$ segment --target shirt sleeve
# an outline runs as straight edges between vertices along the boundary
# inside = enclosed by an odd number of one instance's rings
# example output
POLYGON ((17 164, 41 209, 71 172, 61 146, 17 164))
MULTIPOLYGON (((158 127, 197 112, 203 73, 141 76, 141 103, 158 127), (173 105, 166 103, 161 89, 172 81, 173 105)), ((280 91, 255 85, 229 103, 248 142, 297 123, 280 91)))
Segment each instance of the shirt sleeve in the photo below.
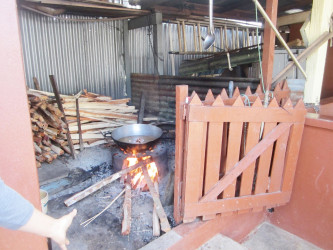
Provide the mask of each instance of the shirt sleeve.
POLYGON ((9 229, 16 230, 26 224, 31 217, 34 210, 34 208, 32 204, 24 198, 18 193, 16 191, 9 187, 0 179, 0 226, 9 229))

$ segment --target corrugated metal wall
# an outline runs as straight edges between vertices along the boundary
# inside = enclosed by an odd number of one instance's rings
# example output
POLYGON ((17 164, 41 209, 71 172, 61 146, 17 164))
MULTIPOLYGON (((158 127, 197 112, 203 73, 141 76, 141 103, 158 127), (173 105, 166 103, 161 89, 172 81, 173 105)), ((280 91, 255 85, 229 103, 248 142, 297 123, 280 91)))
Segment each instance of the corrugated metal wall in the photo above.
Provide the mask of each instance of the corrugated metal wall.
MULTIPOLYGON (((154 74, 153 45, 153 40, 152 27, 146 27, 129 31, 130 55, 132 68, 131 73, 154 74)), ((162 38, 164 51, 163 52, 164 59, 163 63, 164 67, 164 75, 172 75, 171 57, 174 57, 175 65, 175 75, 178 75, 179 67, 182 61, 202 57, 199 55, 173 55, 169 54, 170 48, 170 32, 171 34, 173 51, 180 51, 179 47, 177 25, 172 23, 163 23, 163 29, 162 38)), ((193 28, 191 25, 185 25, 185 31, 187 51, 194 51, 193 28)), ((222 47, 220 36, 220 30, 215 28, 216 42, 215 40, 216 51, 222 47)), ((228 39, 229 47, 231 47, 232 39, 232 30, 228 29, 228 39)), ((242 47, 243 41, 243 33, 239 30, 239 35, 240 47, 242 47)), ((207 27, 201 27, 201 33, 204 38, 207 33, 207 27)), ((251 38, 250 45, 254 45, 257 42, 251 38)))
MULTIPOLYGON (((33 88, 33 83, 32 79, 35 75, 39 81, 42 90, 48 91, 52 91, 48 76, 54 74, 58 84, 60 93, 65 94, 73 94, 85 88, 89 91, 110 96, 114 98, 120 98, 124 96, 125 92, 125 75, 123 53, 124 53, 123 38, 123 21, 89 22, 61 21, 30 12, 21 10, 20 15, 21 30, 23 45, 24 62, 27 85, 33 88)), ((90 19, 87 17, 81 17, 66 15, 62 15, 61 18, 78 19, 90 19)))

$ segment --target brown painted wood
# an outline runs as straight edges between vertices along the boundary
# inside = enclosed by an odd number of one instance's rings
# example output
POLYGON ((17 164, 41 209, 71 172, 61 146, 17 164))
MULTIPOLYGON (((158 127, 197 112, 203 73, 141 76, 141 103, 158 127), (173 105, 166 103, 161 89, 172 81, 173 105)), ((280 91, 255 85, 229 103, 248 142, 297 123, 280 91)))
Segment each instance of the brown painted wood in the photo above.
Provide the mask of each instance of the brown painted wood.
MULTIPOLYGON (((269 146, 268 146, 265 151, 259 158, 258 168, 257 172, 255 188, 255 194, 264 193, 266 193, 268 186, 269 181, 268 178, 272 156, 273 144, 269 146)), ((273 122, 274 123, 265 123, 263 129, 263 139, 268 134, 276 127, 277 123, 273 122)), ((278 107, 278 105, 275 99, 273 99, 267 108, 271 108, 278 107)))
POLYGON ((304 127, 304 123, 298 123, 294 124, 290 131, 290 138, 288 144, 286 156, 285 168, 283 178, 282 191, 287 192, 291 192, 293 186, 294 178, 299 151, 300 148, 302 135, 304 127))
MULTIPOLYGON (((240 149, 241 140, 243 124, 242 122, 233 122, 229 124, 228 144, 227 151, 226 168, 226 172, 233 168, 235 164, 239 161, 240 149)), ((234 197, 235 195, 236 179, 234 179, 224 191, 223 194, 223 198, 227 198, 234 197)), ((243 102, 240 97, 238 97, 233 105, 233 107, 240 107, 244 106, 243 102)))
POLYGON ((240 120, 246 122, 258 122, 259 117, 261 122, 302 122, 305 114, 303 110, 297 110, 295 109, 288 111, 282 108, 269 108, 271 109, 263 108, 237 107, 230 107, 226 108, 201 106, 192 107, 191 112, 188 116, 188 120, 192 122, 239 122, 240 120))
MULTIPOLYGON (((198 122, 190 122, 188 125, 188 135, 192 135, 187 137, 187 147, 186 154, 187 152, 186 163, 187 168, 186 171, 186 178, 185 183, 186 187, 184 201, 185 201, 184 214, 184 221, 190 221, 195 218, 187 218, 186 211, 186 204, 193 202, 198 202, 202 195, 203 186, 204 164, 205 158, 206 136, 206 131, 207 127, 206 123, 198 122)), ((200 99, 196 96, 192 100, 189 109, 194 105, 202 105, 200 99)))
MULTIPOLYGON (((266 90, 270 90, 270 87, 272 82, 273 66, 274 56, 275 38, 275 34, 273 30, 267 22, 265 22, 264 35, 264 43, 263 50, 262 63, 263 79, 265 87, 266 90)), ((277 16, 278 0, 266 0, 266 12, 270 19, 271 19, 272 23, 276 25, 277 20, 277 16)))
POLYGON ((272 165, 272 167, 270 179, 269 192, 274 192, 281 191, 282 180, 284 167, 285 159, 286 152, 289 135, 289 130, 288 130, 277 140, 275 148, 274 157, 272 165))
MULTIPOLYGON (((205 178, 204 193, 207 193, 210 188, 219 180, 220 167, 221 163, 222 138, 223 132, 223 123, 210 123, 208 126, 207 150, 206 161, 205 178)), ((216 99, 212 106, 224 106, 223 101, 220 94, 216 99)), ((203 217, 203 220, 206 220, 215 218, 215 214, 213 215, 203 217)))
POLYGON ((260 210, 265 206, 270 207, 274 207, 280 204, 284 204, 284 203, 288 202, 290 196, 290 192, 275 192, 277 193, 272 193, 253 195, 232 198, 228 198, 220 200, 188 204, 187 210, 188 216, 203 216, 208 214, 217 213, 223 213, 223 214, 235 211, 242 210, 248 210, 254 208, 260 210))
MULTIPOLYGON (((242 174, 241 184, 240 191, 240 196, 250 195, 252 191, 253 180, 255 167, 255 162, 253 162, 242 174)), ((247 132, 246 141, 245 155, 258 143, 260 131, 261 123, 259 122, 253 123, 253 122, 248 124, 248 128, 247 132)), ((260 99, 258 98, 251 107, 262 107, 262 105, 260 99)))
POLYGON ((274 141, 278 139, 292 124, 290 123, 281 123, 277 126, 262 140, 241 160, 234 165, 225 175, 225 176, 216 183, 199 201, 202 202, 210 201, 219 194, 227 187, 252 163, 265 151, 267 147, 274 143, 274 141))
POLYGON ((175 155, 175 167, 174 200, 174 216, 176 223, 180 223, 181 219, 181 187, 183 179, 182 175, 183 167, 184 152, 185 122, 183 119, 183 114, 184 110, 185 100, 188 95, 188 85, 177 85, 176 88, 176 122, 175 155))

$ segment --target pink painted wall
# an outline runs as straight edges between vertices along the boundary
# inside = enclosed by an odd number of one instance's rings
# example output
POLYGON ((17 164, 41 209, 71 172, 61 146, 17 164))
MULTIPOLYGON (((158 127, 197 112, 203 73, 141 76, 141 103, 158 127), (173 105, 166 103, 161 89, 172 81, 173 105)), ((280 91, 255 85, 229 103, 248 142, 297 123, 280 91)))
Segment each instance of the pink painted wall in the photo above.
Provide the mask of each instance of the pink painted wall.
MULTIPOLYGON (((1 32, 0 43, 0 79, 1 83, 0 100, 0 133, 1 137, 0 150, 0 177, 10 186, 16 190, 27 199, 31 201, 36 207, 40 208, 38 178, 35 163, 31 129, 24 76, 22 55, 19 32, 19 27, 16 1, 10 0, 4 0, 1 2, 0 15, 0 28, 1 32)), ((45 238, 26 233, 8 230, 0 228, 0 249, 31 249, 35 250, 42 249, 47 249, 46 240, 45 238)))

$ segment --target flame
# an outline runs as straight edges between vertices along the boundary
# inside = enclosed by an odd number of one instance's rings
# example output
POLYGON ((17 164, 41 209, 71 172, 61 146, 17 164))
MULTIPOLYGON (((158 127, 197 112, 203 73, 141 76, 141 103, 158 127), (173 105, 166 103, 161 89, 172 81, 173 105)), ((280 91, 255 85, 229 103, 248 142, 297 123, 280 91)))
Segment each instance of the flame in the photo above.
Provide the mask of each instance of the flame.
MULTIPOLYGON (((132 187, 141 188, 143 188, 146 184, 145 180, 144 179, 144 175, 142 170, 141 167, 130 172, 131 179, 131 183, 132 187)), ((147 165, 148 174, 153 182, 157 179, 158 175, 158 170, 156 165, 155 162, 152 162, 147 165)), ((138 163, 139 162, 137 157, 133 156, 134 157, 129 157, 125 159, 128 161, 128 167, 132 166, 138 163)), ((147 156, 142 158, 144 160, 149 158, 151 156, 147 156)))

